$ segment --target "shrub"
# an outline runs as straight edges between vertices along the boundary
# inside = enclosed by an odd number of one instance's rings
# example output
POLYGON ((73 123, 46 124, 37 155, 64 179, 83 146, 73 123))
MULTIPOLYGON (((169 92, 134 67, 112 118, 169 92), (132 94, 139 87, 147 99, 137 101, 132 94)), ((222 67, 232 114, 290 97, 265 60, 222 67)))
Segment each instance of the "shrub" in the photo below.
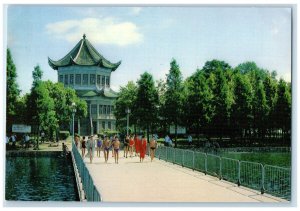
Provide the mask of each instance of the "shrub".
POLYGON ((60 140, 64 140, 67 139, 70 135, 69 131, 60 131, 59 134, 59 138, 60 140))

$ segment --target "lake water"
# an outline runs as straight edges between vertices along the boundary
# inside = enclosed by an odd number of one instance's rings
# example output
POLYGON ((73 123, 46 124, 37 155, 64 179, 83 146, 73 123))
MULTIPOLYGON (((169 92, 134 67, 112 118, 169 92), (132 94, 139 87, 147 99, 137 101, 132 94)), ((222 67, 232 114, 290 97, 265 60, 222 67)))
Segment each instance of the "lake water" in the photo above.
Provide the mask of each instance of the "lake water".
POLYGON ((66 158, 60 157, 58 152, 53 152, 52 154, 46 153, 33 154, 29 155, 28 153, 24 156, 6 156, 6 176, 5 199, 11 201, 79 201, 76 183, 71 157, 66 158))

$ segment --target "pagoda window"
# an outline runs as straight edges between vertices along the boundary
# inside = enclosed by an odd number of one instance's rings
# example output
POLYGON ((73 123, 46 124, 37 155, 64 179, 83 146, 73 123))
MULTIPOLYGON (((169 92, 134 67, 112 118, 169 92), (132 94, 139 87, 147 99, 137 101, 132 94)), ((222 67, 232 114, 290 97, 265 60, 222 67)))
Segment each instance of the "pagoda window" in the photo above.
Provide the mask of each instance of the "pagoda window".
POLYGON ((70 85, 73 85, 74 83, 74 75, 72 73, 70 76, 70 85))
POLYGON ((108 122, 108 129, 111 129, 111 122, 108 122))
POLYGON ((105 129, 105 121, 103 121, 102 124, 102 129, 105 129))
POLYGON ((83 81, 82 79, 83 85, 88 85, 88 74, 83 74, 83 81))
POLYGON ((103 106, 103 114, 107 114, 107 112, 106 107, 108 106, 104 105, 103 106))
POLYGON ((81 85, 81 74, 76 74, 76 76, 75 81, 76 85, 81 85))
POLYGON ((101 80, 100 79, 100 75, 97 75, 97 85, 100 85, 101 80))
POLYGON ((111 112, 113 115, 114 107, 114 106, 111 106, 111 112))
POLYGON ((103 105, 99 105, 99 114, 103 114, 103 105))
POLYGON ((109 88, 110 84, 110 77, 108 75, 106 78, 106 86, 108 86, 109 88))
POLYGON ((65 82, 64 80, 66 86, 67 85, 69 84, 68 78, 68 75, 65 75, 65 82))
POLYGON ((63 83, 63 78, 64 76, 63 75, 59 75, 59 82, 63 83))
POLYGON ((96 78, 95 74, 90 74, 90 83, 91 85, 95 85, 96 81, 95 76, 96 78))
POLYGON ((105 76, 102 76, 102 82, 101 86, 105 86, 105 76))
POLYGON ((97 104, 92 104, 91 107, 91 113, 93 114, 97 114, 97 104))
POLYGON ((107 114, 110 114, 111 110, 110 107, 112 106, 108 105, 107 108, 107 114))

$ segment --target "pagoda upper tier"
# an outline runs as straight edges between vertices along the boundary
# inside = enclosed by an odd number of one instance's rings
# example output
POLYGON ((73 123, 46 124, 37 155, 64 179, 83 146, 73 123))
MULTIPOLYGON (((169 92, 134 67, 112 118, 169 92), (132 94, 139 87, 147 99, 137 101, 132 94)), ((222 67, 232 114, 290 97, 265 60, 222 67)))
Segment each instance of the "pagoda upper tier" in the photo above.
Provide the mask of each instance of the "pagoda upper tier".
POLYGON ((107 68, 112 70, 112 71, 116 70, 121 63, 121 60, 117 63, 112 63, 106 59, 93 47, 91 43, 87 40, 85 35, 83 35, 83 37, 69 53, 61 59, 57 61, 51 60, 48 56, 48 62, 51 67, 56 70, 60 67, 62 67, 74 65, 89 66, 97 66, 107 68))

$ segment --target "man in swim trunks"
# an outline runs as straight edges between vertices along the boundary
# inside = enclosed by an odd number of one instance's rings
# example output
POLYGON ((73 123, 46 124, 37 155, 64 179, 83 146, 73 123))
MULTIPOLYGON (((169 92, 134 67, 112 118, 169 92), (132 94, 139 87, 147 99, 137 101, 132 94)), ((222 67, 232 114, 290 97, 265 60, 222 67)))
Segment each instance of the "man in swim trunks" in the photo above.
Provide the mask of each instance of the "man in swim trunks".
POLYGON ((120 144, 120 142, 118 138, 119 137, 115 137, 115 140, 113 144, 114 153, 115 163, 119 164, 118 163, 119 155, 120 144))
POLYGON ((129 148, 129 142, 130 140, 128 135, 127 135, 124 142, 124 158, 126 154, 126 159, 128 154, 129 148))
POLYGON ((110 142, 107 136, 106 135, 103 143, 104 151, 105 163, 107 163, 109 155, 110 142))
POLYGON ((155 154, 155 150, 157 147, 157 143, 154 137, 155 136, 152 136, 152 140, 151 138, 149 145, 150 145, 150 151, 151 163, 153 161, 155 154))

